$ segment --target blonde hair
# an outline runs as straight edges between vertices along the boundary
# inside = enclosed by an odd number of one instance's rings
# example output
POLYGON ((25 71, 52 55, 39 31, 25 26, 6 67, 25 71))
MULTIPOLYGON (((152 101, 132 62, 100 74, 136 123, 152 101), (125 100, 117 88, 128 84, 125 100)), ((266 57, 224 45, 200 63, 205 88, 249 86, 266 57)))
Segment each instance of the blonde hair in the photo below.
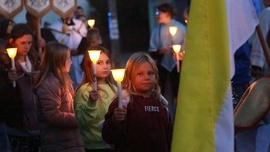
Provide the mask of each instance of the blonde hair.
POLYGON ((62 86, 68 87, 72 82, 68 72, 64 72, 63 70, 66 65, 66 61, 68 56, 69 49, 66 45, 56 42, 49 42, 45 47, 40 66, 40 73, 38 76, 35 88, 37 88, 50 73, 53 73, 59 80, 62 86))
POLYGON ((148 54, 141 52, 140 52, 132 55, 128 60, 126 64, 126 67, 124 79, 123 78, 122 84, 123 88, 130 94, 132 94, 136 95, 137 93, 136 89, 132 83, 136 75, 137 74, 135 74, 141 64, 147 62, 152 66, 154 74, 156 79, 154 87, 152 91, 155 98, 160 99, 160 88, 158 84, 158 80, 159 78, 158 74, 158 70, 154 61, 148 54))
MULTIPOLYGON (((82 69, 84 70, 84 74, 82 82, 80 83, 76 89, 77 90, 83 85, 87 83, 93 88, 94 81, 93 76, 93 63, 90 58, 89 55, 88 51, 87 50, 84 55, 84 58, 82 62, 82 69)), ((102 53, 107 55, 110 60, 111 60, 109 51, 105 48, 101 46, 93 46, 88 48, 90 50, 100 50, 101 52, 102 53)), ((109 85, 113 92, 116 92, 112 84, 112 75, 111 72, 107 78, 105 78, 105 82, 109 85)))

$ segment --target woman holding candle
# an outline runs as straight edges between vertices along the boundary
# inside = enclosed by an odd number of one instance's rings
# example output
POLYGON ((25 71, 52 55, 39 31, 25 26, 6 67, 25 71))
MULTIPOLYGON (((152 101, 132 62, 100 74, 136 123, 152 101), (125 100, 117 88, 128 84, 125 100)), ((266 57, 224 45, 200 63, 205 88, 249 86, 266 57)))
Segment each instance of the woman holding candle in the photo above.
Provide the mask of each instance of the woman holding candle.
MULTIPOLYGON (((181 50, 184 50, 184 44, 186 33, 186 26, 181 23, 175 20, 174 18, 176 15, 176 8, 172 5, 168 3, 164 3, 157 6, 156 17, 159 25, 153 29, 150 40, 149 45, 149 52, 152 58, 156 60, 157 64, 157 67, 159 71, 159 85, 161 89, 161 94, 165 96, 165 95, 172 96, 172 99, 169 100, 169 105, 172 118, 174 117, 174 110, 176 105, 176 101, 178 93, 180 74, 177 70, 177 62, 181 62, 181 58, 177 61, 174 55, 172 47, 174 44, 178 44, 182 45, 181 50), (170 27, 177 27, 176 33, 171 35, 170 27), (166 87, 166 84, 169 84, 169 87, 166 87)), ((183 56, 183 53, 178 52, 178 55, 181 54, 179 57, 183 56)))
POLYGON ((70 67, 72 63, 70 56, 70 52, 69 48, 65 45, 57 42, 51 42, 46 45, 43 56, 41 62, 40 72, 37 76, 35 88, 38 99, 38 106, 40 127, 41 141, 41 148, 43 152, 84 152, 84 145, 80 135, 80 131, 76 122, 75 117, 73 101, 74 97, 74 92, 71 79, 69 75, 70 67))
POLYGON ((95 151, 104 152, 108 151, 112 148, 102 140, 101 131, 101 127, 100 129, 99 124, 103 119, 108 110, 108 108, 114 98, 115 98, 117 89, 115 85, 113 85, 112 80, 111 71, 110 73, 111 67, 111 61, 109 53, 107 49, 103 47, 99 46, 94 46, 89 48, 89 50, 101 50, 100 55, 98 60, 96 64, 96 73, 98 90, 94 89, 93 67, 93 63, 90 59, 87 51, 85 55, 82 66, 84 70, 84 76, 82 81, 79 85, 76 91, 75 98, 75 107, 76 119, 80 128, 83 140, 85 144, 85 148, 86 152, 93 152, 95 151))
POLYGON ((11 64, 11 60, 8 55, 6 51, 1 51, 0 60, 0 99, 2 103, 4 103, 6 122, 8 128, 8 132, 12 147, 13 150, 17 149, 19 152, 21 146, 30 151, 38 150, 39 146, 39 128, 37 118, 36 103, 36 99, 34 95, 33 88, 33 82, 35 71, 37 71, 39 66, 39 57, 37 52, 33 46, 33 37, 32 30, 25 24, 18 24, 13 27, 9 37, 8 42, 7 48, 17 48, 17 54, 14 60, 15 64, 15 69, 12 68, 11 64), (16 88, 13 85, 14 80, 16 84, 16 88))
POLYGON ((155 63, 151 57, 145 53, 135 53, 128 59, 126 66, 125 75, 122 84, 123 89, 122 93, 123 101, 126 101, 122 108, 118 106, 118 98, 115 99, 110 106, 108 112, 105 116, 105 120, 102 131, 102 136, 107 143, 114 144, 116 151, 135 152, 169 152, 170 150, 172 125, 167 107, 168 102, 166 100, 160 93, 160 89, 158 83, 158 71, 155 63))

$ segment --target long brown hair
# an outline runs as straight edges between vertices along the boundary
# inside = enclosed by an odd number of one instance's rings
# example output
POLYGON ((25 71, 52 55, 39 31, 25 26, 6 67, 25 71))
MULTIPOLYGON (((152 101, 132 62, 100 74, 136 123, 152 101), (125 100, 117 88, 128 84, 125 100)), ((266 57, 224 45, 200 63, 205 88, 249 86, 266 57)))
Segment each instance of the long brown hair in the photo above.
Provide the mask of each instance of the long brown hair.
POLYGON ((137 92, 132 83, 133 80, 136 75, 135 74, 141 64, 147 62, 152 66, 155 77, 156 78, 155 85, 152 91, 153 91, 154 98, 155 97, 159 99, 160 99, 160 88, 158 84, 158 80, 159 78, 158 74, 158 70, 154 61, 148 54, 141 52, 137 52, 139 53, 134 53, 128 60, 126 64, 126 66, 124 78, 122 82, 123 89, 124 89, 130 94, 137 94, 137 92))
POLYGON ((45 78, 51 73, 53 73, 59 80, 62 86, 64 86, 68 87, 72 82, 70 78, 69 73, 63 71, 63 70, 65 66, 69 50, 69 49, 66 45, 56 42, 49 42, 45 47, 44 53, 42 57, 40 68, 40 73, 38 76, 37 81, 35 87, 36 88, 40 85, 45 78))
MULTIPOLYGON (((82 82, 80 83, 76 89, 77 90, 83 85, 87 83, 93 88, 94 81, 93 78, 93 64, 89 56, 89 54, 87 50, 84 55, 84 58, 82 64, 82 69, 84 70, 84 74, 82 82)), ((89 47, 88 50, 100 50, 102 54, 103 53, 106 54, 111 61, 110 52, 105 48, 101 46, 91 46, 93 47, 89 47)), ((110 87, 113 91, 113 92, 117 92, 116 91, 113 86, 112 81, 112 75, 111 72, 107 78, 105 78, 105 81, 110 87)))

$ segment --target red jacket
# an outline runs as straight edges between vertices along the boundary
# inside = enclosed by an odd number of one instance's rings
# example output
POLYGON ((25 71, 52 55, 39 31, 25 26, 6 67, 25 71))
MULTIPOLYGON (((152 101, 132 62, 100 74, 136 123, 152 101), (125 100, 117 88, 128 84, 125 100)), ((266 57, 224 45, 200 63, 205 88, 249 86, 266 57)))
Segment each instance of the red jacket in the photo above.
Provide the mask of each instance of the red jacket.
POLYGON ((146 97, 132 95, 130 99, 131 99, 127 107, 127 113, 126 118, 124 122, 120 124, 116 124, 112 121, 112 117, 114 109, 118 107, 118 98, 115 99, 110 106, 108 112, 105 116, 105 121, 103 125, 102 135, 104 139, 107 143, 114 144, 117 151, 132 152, 169 152, 170 150, 171 139, 172 125, 169 118, 169 114, 167 109, 161 102, 157 100, 152 97, 144 98, 146 97))

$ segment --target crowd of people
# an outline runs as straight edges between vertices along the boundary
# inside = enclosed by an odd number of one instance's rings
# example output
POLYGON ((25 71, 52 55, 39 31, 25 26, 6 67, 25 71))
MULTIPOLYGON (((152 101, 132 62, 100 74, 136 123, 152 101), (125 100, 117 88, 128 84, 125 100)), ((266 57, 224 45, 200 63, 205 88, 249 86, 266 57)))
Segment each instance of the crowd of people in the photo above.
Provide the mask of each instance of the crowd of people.
MULTIPOLYGON (((172 121, 167 107, 169 102, 162 96, 158 81, 159 73, 154 59, 144 52, 135 53, 128 59, 123 84, 123 95, 126 102, 123 107, 118 107, 117 88, 112 78, 111 70, 114 66, 109 50, 102 45, 102 39, 97 28, 89 28, 81 18, 83 14, 82 8, 78 7, 77 11, 66 18, 59 17, 57 21, 41 29, 37 27, 39 19, 30 13, 26 13, 26 23, 16 23, 8 18, 2 21, 0 61, 0 96, 1 100, 0 104, 0 128, 1 138, 0 151, 27 151, 31 152, 42 151, 91 151, 137 151, 139 147, 144 151, 169 151, 172 133, 172 121), (94 67, 87 50, 101 50, 99 59, 96 64, 97 89, 95 89, 93 74, 94 67), (12 62, 6 50, 8 48, 17 48, 17 53, 14 59, 15 68, 12 67, 12 62), (37 35, 39 29, 42 35, 37 35), (132 131, 137 128, 137 132, 132 131)), ((163 13, 174 11, 172 5, 167 4, 163 6, 163 13)), ((175 14, 169 15, 170 23, 175 14)), ((173 20, 174 24, 181 24, 173 20)), ((170 50, 168 44, 166 49, 170 50)), ((180 37, 183 42, 184 37, 180 37)))
POLYGON ((262 2, 265 7, 258 15, 259 23, 261 31, 261 36, 259 31, 255 33, 254 40, 250 42, 250 47, 245 46, 246 43, 241 46, 234 55, 235 59, 236 67, 235 83, 233 83, 234 98, 235 116, 235 147, 236 151, 242 152, 251 151, 269 151, 269 144, 270 142, 268 136, 270 132, 269 117, 269 111, 266 107, 270 106, 261 104, 265 101, 269 102, 268 96, 269 92, 268 86, 269 74, 269 64, 266 58, 267 54, 269 53, 270 43, 270 0, 262 0, 262 2), (252 113, 252 118, 246 114, 242 115, 244 110, 252 113), (239 119, 245 123, 245 127, 239 124, 239 119), (266 55, 263 49, 264 44, 268 50, 264 50, 268 52, 266 55), (256 105, 251 105, 250 101, 256 104, 256 105), (264 40, 263 42, 260 38, 260 35, 264 40), (260 109, 257 105, 262 105, 260 109), (243 54, 240 56, 238 55, 243 54))
MULTIPOLYGON (((0 43, 0 151, 11 152, 15 151, 44 152, 60 151, 71 152, 105 152, 116 151, 135 152, 139 151, 156 152, 169 152, 171 144, 175 109, 177 101, 181 71, 181 63, 184 58, 185 43, 190 7, 186 8, 183 13, 186 25, 181 23, 174 19, 177 12, 175 7, 167 2, 157 6, 156 11, 158 26, 154 28, 149 41, 149 52, 136 52, 129 57, 125 67, 125 74, 122 83, 123 89, 121 93, 123 107, 119 106, 118 91, 110 70, 116 67, 108 49, 102 45, 102 40, 99 29, 87 26, 86 19, 82 7, 78 7, 76 12, 72 13, 66 18, 60 18, 53 23, 41 29, 37 28, 38 19, 30 13, 26 13, 27 23, 16 23, 10 19, 1 20, 0 43), (87 50, 100 50, 100 57, 94 67, 87 50), (17 48, 17 54, 14 60, 16 68, 12 68, 12 62, 6 50, 8 48, 17 48), (173 53, 173 44, 181 44, 181 49, 179 53, 173 53), (168 29, 172 26, 177 27, 177 32, 173 36, 168 29), (166 92, 169 88, 172 93, 172 98, 166 98, 166 92), (37 30, 41 30, 41 36, 37 35, 37 30), (177 70, 178 61, 180 65, 180 71, 177 70), (93 76, 96 69, 96 82, 93 76), (95 90, 95 81, 98 85, 95 90), (166 87, 169 81, 170 88, 166 87)), ((252 76, 256 78, 263 77, 262 72, 266 70, 266 62, 258 44, 258 37, 256 36, 253 44, 247 41, 235 52, 235 74, 232 80, 232 87, 233 97, 232 106, 236 107, 241 98, 252 82, 252 76)), ((260 24, 266 24, 263 31, 265 37, 270 42, 269 26, 270 20, 264 16, 269 12, 270 0, 263 0, 266 7, 261 16, 260 24)), ((241 150, 244 143, 240 141, 241 145, 236 145, 236 149, 241 150)), ((241 136, 241 131, 236 133, 237 142, 241 136)))

